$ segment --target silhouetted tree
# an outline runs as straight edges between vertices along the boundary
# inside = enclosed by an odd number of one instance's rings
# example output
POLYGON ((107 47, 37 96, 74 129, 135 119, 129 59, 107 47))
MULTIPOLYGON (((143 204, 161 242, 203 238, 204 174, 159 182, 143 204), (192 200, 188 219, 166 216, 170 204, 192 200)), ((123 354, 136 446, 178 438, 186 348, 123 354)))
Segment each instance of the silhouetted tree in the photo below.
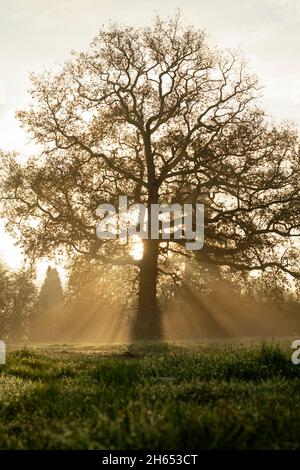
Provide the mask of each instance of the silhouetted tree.
POLYGON ((31 339, 36 340, 54 340, 58 334, 57 330, 61 321, 62 312, 63 310, 64 296, 60 278, 57 269, 50 266, 48 266, 44 282, 40 290, 37 308, 36 312, 31 324, 31 339))
POLYGON ((42 149, 42 153, 21 166, 12 154, 4 158, 3 198, 6 202, 5 213, 12 231, 16 226, 21 233, 21 243, 28 255, 44 256, 60 248, 115 265, 134 265, 139 273, 138 305, 134 336, 140 338, 152 338, 160 336, 160 328, 157 289, 158 276, 169 275, 170 255, 195 258, 201 263, 228 267, 247 271, 277 267, 299 278, 298 253, 290 241, 299 234, 300 170, 297 133, 288 125, 275 126, 257 106, 257 79, 248 73, 245 61, 231 52, 223 52, 208 46, 203 32, 182 25, 180 19, 176 17, 166 21, 158 17, 152 27, 135 28, 113 25, 96 36, 87 52, 74 55, 58 72, 46 72, 32 76, 32 102, 26 111, 18 112, 19 119, 42 149), (184 240, 143 240, 144 254, 140 261, 128 256, 128 247, 115 240, 98 240, 95 231, 97 220, 96 209, 100 203, 118 204, 118 196, 127 195, 128 203, 141 202, 146 204, 150 217, 152 203, 205 203, 205 245, 200 252, 186 252, 184 240))
POLYGON ((33 272, 22 269, 18 271, 12 271, 3 264, 0 264, 0 338, 9 341, 27 341, 29 334, 29 330, 31 319, 35 311, 37 303, 37 289, 33 280, 33 272))
POLYGON ((50 266, 48 266, 45 279, 40 291, 39 300, 40 306, 45 310, 54 310, 58 307, 62 305, 64 297, 60 278, 57 269, 50 266))

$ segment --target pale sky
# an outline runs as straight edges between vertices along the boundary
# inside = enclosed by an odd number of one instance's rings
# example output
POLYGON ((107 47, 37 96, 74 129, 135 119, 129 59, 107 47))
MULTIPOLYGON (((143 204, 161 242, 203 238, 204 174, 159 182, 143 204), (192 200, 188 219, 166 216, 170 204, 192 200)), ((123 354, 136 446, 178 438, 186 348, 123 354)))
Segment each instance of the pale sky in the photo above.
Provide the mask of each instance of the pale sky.
MULTIPOLYGON (((278 119, 293 119, 300 128, 300 0, 128 0, 0 0, 0 149, 5 150, 17 150, 24 154, 30 154, 34 148, 26 142, 26 137, 20 129, 14 116, 16 109, 22 108, 27 101, 28 73, 48 68, 68 57, 71 50, 85 50, 101 26, 111 20, 128 24, 141 25, 150 23, 156 12, 164 16, 173 14, 178 6, 181 10, 183 18, 187 23, 206 30, 210 43, 223 47, 239 48, 248 60, 252 71, 256 73, 265 89, 265 108, 278 119)), ((4 233, 0 223, 0 253, 12 267, 17 266, 20 256, 13 247, 12 242, 4 233)))

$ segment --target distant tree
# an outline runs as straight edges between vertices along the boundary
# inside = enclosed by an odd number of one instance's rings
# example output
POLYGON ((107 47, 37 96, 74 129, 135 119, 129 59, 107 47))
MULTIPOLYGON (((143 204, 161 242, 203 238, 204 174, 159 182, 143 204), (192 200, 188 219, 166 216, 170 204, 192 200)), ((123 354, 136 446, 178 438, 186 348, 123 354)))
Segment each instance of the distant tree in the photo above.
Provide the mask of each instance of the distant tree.
POLYGON ((45 279, 40 291, 39 300, 42 309, 49 311, 54 310, 62 305, 64 298, 63 290, 60 278, 57 269, 50 266, 48 266, 46 273, 45 279))
POLYGON ((7 337, 9 330, 9 321, 10 315, 8 310, 10 293, 10 280, 9 276, 10 274, 8 268, 4 264, 0 263, 0 328, 1 340, 7 337))
POLYGON ((19 120, 42 149, 41 153, 22 166, 14 155, 3 156, 2 199, 6 201, 4 214, 14 235, 20 234, 20 242, 29 256, 45 256, 60 248, 113 265, 134 265, 139 273, 138 303, 134 336, 140 338, 154 338, 160 336, 160 327, 157 288, 159 277, 169 275, 164 263, 172 266, 169 256, 197 258, 199 262, 243 271, 260 270, 276 267, 296 277, 300 276, 298 266, 299 251, 293 248, 291 240, 299 235, 300 219, 300 165, 297 134, 290 124, 275 126, 258 106, 258 87, 256 78, 248 73, 245 61, 232 52, 223 52, 208 46, 204 32, 182 25, 178 16, 166 21, 158 17, 152 27, 136 28, 113 25, 97 34, 88 52, 73 55, 57 73, 45 72, 32 77, 32 102, 26 111, 18 112, 19 120), (100 203, 110 203, 117 207, 119 195, 127 195, 129 204, 139 202, 146 204, 149 216, 147 229, 150 234, 151 204, 164 203, 203 203, 205 207, 205 244, 201 251, 192 253, 185 250, 185 239, 167 241, 149 239, 143 241, 144 252, 141 260, 134 260, 129 254, 129 248, 114 240, 98 240, 95 230, 97 220, 96 209, 100 203))
POLYGON ((22 269, 18 271, 13 271, 9 269, 4 265, 0 263, 0 338, 10 341, 27 341, 29 336, 30 323, 35 311, 37 303, 37 289, 34 283, 34 277, 31 271, 22 269))
POLYGON ((64 295, 60 278, 57 269, 50 266, 48 266, 44 282, 40 290, 36 312, 31 325, 31 338, 35 340, 51 340, 55 339, 58 327, 60 322, 63 309, 64 295))

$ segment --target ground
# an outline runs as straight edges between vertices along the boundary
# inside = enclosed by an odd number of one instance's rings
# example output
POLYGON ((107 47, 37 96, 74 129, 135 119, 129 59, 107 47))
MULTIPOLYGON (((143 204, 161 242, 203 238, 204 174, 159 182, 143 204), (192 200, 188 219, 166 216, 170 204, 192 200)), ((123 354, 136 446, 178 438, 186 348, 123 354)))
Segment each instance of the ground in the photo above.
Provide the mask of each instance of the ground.
POLYGON ((292 364, 291 353, 286 344, 262 344, 232 345, 220 343, 149 345, 130 347, 123 345, 108 346, 68 345, 12 349, 8 352, 7 365, 1 366, 0 385, 0 449, 176 449, 289 449, 300 448, 300 367, 292 364))

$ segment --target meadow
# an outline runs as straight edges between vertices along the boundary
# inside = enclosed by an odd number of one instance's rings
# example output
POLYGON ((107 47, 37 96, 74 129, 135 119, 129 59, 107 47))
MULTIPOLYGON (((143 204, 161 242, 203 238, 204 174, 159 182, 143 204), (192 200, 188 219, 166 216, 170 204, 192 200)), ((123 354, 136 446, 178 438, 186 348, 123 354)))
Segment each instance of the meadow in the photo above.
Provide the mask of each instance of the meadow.
POLYGON ((7 355, 7 365, 1 366, 0 383, 0 449, 7 449, 258 449, 300 449, 300 366, 292 365, 291 352, 286 345, 264 343, 259 345, 198 344, 194 345, 180 344, 130 346, 126 345, 104 346, 70 345, 11 348, 7 355))

